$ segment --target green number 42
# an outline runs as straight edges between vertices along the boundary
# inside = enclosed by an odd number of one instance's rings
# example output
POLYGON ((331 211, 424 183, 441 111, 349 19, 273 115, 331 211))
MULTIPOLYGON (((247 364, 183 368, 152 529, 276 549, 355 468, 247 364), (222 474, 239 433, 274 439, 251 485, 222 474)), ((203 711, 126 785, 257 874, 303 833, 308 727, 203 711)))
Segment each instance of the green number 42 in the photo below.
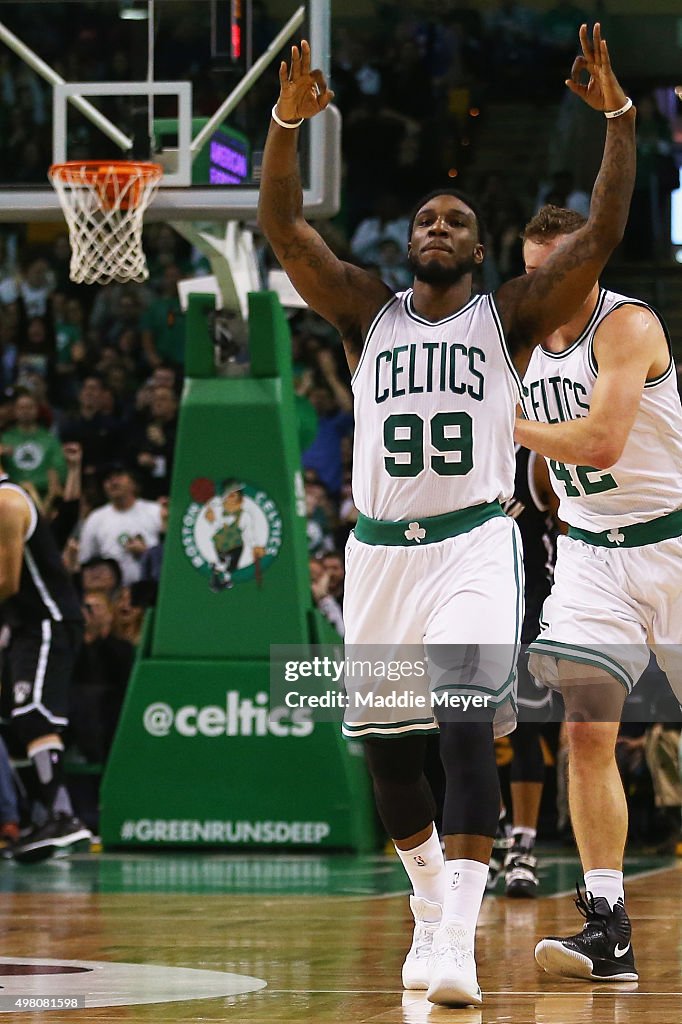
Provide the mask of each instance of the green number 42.
POLYGON ((575 466, 572 471, 564 463, 551 460, 549 462, 550 469, 555 478, 565 484, 566 497, 579 497, 591 495, 617 488, 618 484, 610 473, 601 471, 589 466, 575 466))

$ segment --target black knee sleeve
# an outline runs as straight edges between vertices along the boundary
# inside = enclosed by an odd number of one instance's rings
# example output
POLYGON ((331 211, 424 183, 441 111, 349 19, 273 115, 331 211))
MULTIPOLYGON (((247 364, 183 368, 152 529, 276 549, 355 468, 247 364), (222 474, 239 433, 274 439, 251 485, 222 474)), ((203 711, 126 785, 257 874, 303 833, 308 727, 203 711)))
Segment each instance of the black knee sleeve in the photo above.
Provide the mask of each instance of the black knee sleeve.
POLYGON ((374 792, 378 811, 387 833, 394 839, 404 839, 415 834, 428 826, 434 819, 436 808, 434 798, 424 773, 426 736, 415 735, 391 739, 367 738, 364 742, 366 761, 373 780, 374 792))
POLYGON ((544 783, 545 768, 540 737, 540 729, 535 723, 519 723, 516 729, 509 737, 513 751, 513 757, 510 769, 510 782, 518 782, 544 783))
POLYGON ((491 722, 441 722, 441 757, 446 779, 446 784, 443 814, 443 835, 465 834, 495 837, 497 828, 500 805, 500 787, 495 757, 493 727, 491 722))

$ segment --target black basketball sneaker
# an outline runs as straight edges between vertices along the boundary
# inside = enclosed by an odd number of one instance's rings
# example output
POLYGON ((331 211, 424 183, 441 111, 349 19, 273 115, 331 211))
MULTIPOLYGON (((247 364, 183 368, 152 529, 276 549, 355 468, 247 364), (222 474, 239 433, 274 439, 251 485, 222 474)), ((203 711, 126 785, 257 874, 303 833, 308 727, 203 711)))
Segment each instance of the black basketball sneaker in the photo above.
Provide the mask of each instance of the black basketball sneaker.
POLYGON ((91 831, 78 819, 63 813, 51 814, 42 825, 35 826, 21 836, 14 845, 12 852, 14 860, 23 863, 33 863, 57 856, 64 856, 81 844, 89 848, 89 840, 93 838, 91 831))
POLYGON ((565 938, 549 937, 540 941, 535 948, 535 960, 548 973, 595 981, 638 981, 631 941, 631 924, 620 898, 612 910, 605 897, 594 898, 588 891, 583 898, 578 885, 577 892, 576 906, 586 920, 582 930, 579 934, 565 938))
POLYGON ((515 845, 505 859, 505 895, 514 898, 533 898, 537 896, 539 883, 537 872, 537 859, 530 851, 515 845))
POLYGON ((505 812, 500 816, 496 835, 493 842, 493 846, 489 863, 486 891, 491 893, 495 888, 499 879, 504 874, 506 857, 512 849, 514 842, 511 832, 511 827, 507 821, 505 812))

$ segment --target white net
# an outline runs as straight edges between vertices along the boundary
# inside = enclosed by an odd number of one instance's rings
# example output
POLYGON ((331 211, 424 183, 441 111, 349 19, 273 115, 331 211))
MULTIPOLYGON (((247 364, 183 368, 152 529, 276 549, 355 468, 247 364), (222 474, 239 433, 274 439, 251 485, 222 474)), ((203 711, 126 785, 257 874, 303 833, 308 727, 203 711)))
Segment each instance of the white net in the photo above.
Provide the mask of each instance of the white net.
POLYGON ((157 164, 127 162, 111 163, 88 161, 55 165, 49 169, 49 177, 58 194, 69 230, 71 245, 70 278, 77 283, 141 282, 147 279, 148 271, 142 245, 143 217, 163 174, 163 168, 157 164))

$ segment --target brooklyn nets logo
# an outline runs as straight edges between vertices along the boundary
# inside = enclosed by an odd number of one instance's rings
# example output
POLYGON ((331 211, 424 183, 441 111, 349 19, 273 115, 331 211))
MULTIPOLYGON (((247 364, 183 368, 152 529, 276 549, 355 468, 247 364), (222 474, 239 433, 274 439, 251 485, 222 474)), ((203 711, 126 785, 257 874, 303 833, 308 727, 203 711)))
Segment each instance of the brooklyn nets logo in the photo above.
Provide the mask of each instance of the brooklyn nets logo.
POLYGON ((205 477, 193 479, 189 488, 192 501, 185 511, 182 522, 182 543, 186 554, 194 568, 208 578, 210 589, 215 592, 231 589, 235 584, 253 580, 260 586, 263 573, 277 557, 282 541, 282 521, 278 508, 266 492, 245 482, 232 478, 217 482, 205 477))

